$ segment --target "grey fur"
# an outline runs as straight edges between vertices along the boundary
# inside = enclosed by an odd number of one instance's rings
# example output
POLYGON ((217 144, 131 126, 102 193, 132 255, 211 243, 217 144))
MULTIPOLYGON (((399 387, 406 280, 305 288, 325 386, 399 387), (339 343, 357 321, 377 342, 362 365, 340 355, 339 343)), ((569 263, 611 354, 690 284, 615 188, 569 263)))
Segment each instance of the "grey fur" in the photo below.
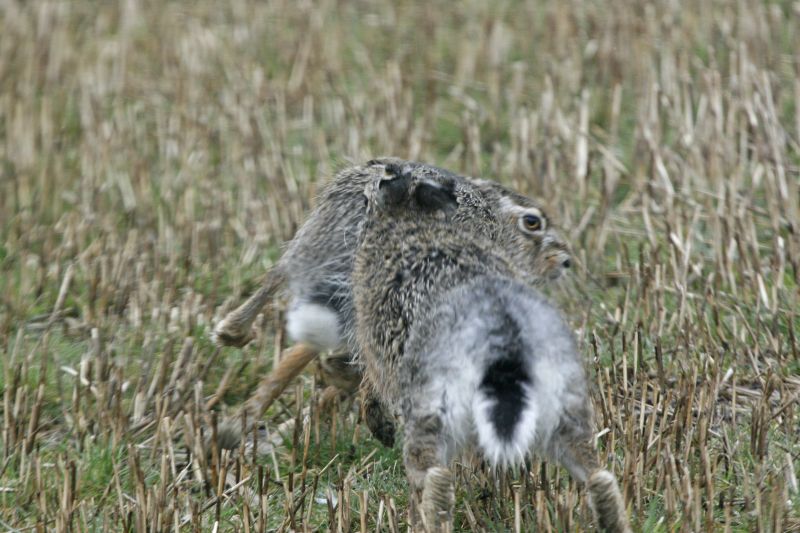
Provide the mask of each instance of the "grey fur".
MULTIPOLYGON (((592 442, 592 410, 583 369, 573 336, 559 312, 529 285, 530 274, 516 249, 499 245, 496 233, 472 212, 453 209, 455 198, 450 199, 440 183, 411 175, 404 168, 391 167, 388 175, 367 185, 368 211, 353 272, 358 347, 368 383, 384 404, 405 421, 404 461, 414 503, 420 500, 421 517, 412 510, 412 526, 436 524, 435 531, 448 528, 441 520, 452 515, 452 487, 445 482, 448 464, 465 448, 476 447, 495 467, 521 463, 531 451, 563 464, 578 481, 604 479, 592 442)), ((623 502, 615 483, 593 483, 592 502, 597 502, 598 522, 606 531, 628 531, 623 502)))
MULTIPOLYGON (((455 221, 470 219, 472 224, 481 225, 482 231, 500 247, 516 257, 520 266, 520 276, 533 284, 557 278, 568 265, 569 257, 566 244, 555 229, 551 227, 540 206, 528 198, 490 181, 463 177, 433 166, 391 158, 382 158, 344 169, 324 188, 312 213, 289 244, 277 264, 268 274, 264 285, 241 306, 225 317, 214 329, 214 339, 219 345, 242 346, 251 339, 251 327, 259 311, 269 300, 278 287, 283 286, 290 301, 289 313, 314 302, 332 311, 339 323, 344 347, 354 347, 354 314, 351 279, 355 251, 365 215, 364 187, 378 176, 382 176, 388 166, 403 168, 417 179, 423 178, 433 182, 451 184, 457 201, 455 221), (542 230, 528 234, 521 230, 520 219, 523 213, 538 213, 545 225, 542 230)), ((382 435, 381 441, 391 445, 393 430, 382 421, 367 419, 370 428, 382 435)), ((256 391, 248 419, 257 418, 267 406, 257 398, 274 397, 256 391)), ((369 408, 368 413, 380 413, 378 408, 369 408)), ((268 382, 270 390, 275 387, 274 380, 268 382)), ((314 339, 302 338, 297 340, 308 342, 314 339)))
MULTIPOLYGON (((241 345, 248 340, 250 326, 273 291, 283 282, 293 307, 312 301, 330 307, 339 315, 346 339, 353 340, 353 320, 352 295, 350 280, 358 237, 365 213, 363 192, 366 184, 376 176, 382 175, 387 165, 399 165, 409 169, 415 176, 437 181, 453 181, 459 202, 458 211, 471 212, 471 217, 482 220, 499 247, 515 248, 529 266, 526 271, 532 284, 559 277, 570 260, 566 244, 554 228, 549 227, 535 239, 522 239, 514 215, 500 206, 503 198, 522 208, 543 211, 541 207, 530 199, 489 180, 467 178, 430 165, 391 158, 381 158, 341 170, 323 190, 315 208, 287 246, 285 252, 268 276, 265 286, 239 308, 216 326, 214 336, 217 343, 225 345, 241 345)), ((542 213, 545 223, 549 224, 546 215, 542 213)))
POLYGON ((328 306, 337 312, 342 329, 345 345, 354 346, 354 313, 351 282, 353 263, 361 229, 365 216, 364 188, 389 166, 405 169, 418 179, 451 184, 457 201, 455 221, 467 219, 483 226, 485 233, 501 247, 520 259, 522 274, 531 284, 560 276, 568 256, 565 243, 552 228, 534 237, 522 235, 518 228, 514 215, 501 208, 501 199, 506 199, 523 209, 535 209, 541 212, 541 208, 531 200, 491 181, 467 178, 433 166, 391 158, 371 160, 366 165, 348 168, 337 175, 336 179, 323 191, 317 207, 289 244, 278 266, 286 279, 293 306, 311 302, 328 306))

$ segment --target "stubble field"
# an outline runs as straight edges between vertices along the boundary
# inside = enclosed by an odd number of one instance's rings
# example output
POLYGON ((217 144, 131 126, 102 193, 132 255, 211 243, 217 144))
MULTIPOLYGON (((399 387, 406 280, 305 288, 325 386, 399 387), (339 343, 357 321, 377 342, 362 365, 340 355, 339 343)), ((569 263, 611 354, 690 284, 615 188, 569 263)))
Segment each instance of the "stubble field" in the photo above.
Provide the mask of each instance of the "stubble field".
MULTIPOLYGON (((243 349, 216 349, 209 340, 211 325, 254 289, 309 210, 321 183, 345 164, 391 154, 501 181, 542 201, 571 243, 574 267, 565 281, 546 289, 576 330, 592 381, 601 456, 620 480, 637 531, 800 531, 800 80, 800 3, 721 0, 696 2, 580 1, 426 3, 371 1, 90 2, 0 1, 0 412, 0 528, 5 530, 404 531, 405 483, 399 448, 383 449, 359 421, 359 400, 344 397, 330 409, 316 409, 321 380, 311 369, 267 411, 263 427, 235 452, 217 453, 215 424, 249 395, 285 345, 280 310, 264 315, 260 337, 243 349)), ((530 469, 494 477, 472 460, 458 465, 457 530, 590 530, 590 515, 584 494, 561 468, 533 461, 530 469)))

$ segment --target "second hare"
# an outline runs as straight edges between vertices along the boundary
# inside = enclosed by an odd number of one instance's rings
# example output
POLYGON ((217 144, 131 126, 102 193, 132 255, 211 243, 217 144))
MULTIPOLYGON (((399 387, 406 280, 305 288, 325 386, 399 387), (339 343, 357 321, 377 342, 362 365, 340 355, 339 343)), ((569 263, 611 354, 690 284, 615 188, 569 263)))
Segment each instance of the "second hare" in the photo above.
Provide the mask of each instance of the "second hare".
POLYGON ((521 464, 532 452, 564 466, 575 479, 587 486, 590 503, 601 531, 627 532, 629 527, 622 498, 615 477, 599 464, 593 441, 592 411, 583 366, 572 334, 558 311, 524 282, 518 258, 506 255, 491 240, 452 223, 456 200, 446 184, 416 178, 404 166, 387 166, 386 176, 367 185, 368 210, 353 273, 359 355, 363 358, 368 386, 405 422, 403 457, 411 494, 411 523, 414 530, 445 531, 451 527, 455 491, 449 465, 462 452, 472 447, 495 469, 521 464))

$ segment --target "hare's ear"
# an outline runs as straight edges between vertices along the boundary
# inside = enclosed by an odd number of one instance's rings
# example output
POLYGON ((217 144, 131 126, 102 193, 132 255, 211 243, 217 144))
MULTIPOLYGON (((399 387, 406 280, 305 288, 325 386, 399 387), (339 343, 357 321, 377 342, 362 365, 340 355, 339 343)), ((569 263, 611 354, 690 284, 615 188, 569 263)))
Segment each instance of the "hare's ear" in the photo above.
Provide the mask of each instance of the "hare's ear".
POLYGON ((381 156, 370 160, 366 162, 365 166, 382 166, 386 167, 392 165, 400 167, 405 161, 399 158, 391 156, 381 156))
POLYGON ((411 167, 394 164, 388 164, 385 168, 386 175, 380 179, 378 183, 376 197, 377 202, 382 206, 396 205, 407 199, 409 194, 409 188, 412 182, 412 174, 411 167))
POLYGON ((455 182, 451 180, 438 181, 420 180, 414 190, 414 197, 416 202, 422 209, 430 211, 452 211, 457 208, 458 202, 455 193, 455 182))

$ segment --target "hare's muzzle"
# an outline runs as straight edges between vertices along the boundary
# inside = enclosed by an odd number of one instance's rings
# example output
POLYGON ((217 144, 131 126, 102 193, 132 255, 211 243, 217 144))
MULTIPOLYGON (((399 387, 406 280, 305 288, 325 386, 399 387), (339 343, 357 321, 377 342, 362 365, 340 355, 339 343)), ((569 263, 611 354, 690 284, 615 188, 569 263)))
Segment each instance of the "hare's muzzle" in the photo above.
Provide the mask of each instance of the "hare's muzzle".
POLYGON ((570 268, 572 264, 570 254, 562 250, 546 255, 545 261, 546 277, 551 280, 554 280, 560 277, 565 270, 570 268))

